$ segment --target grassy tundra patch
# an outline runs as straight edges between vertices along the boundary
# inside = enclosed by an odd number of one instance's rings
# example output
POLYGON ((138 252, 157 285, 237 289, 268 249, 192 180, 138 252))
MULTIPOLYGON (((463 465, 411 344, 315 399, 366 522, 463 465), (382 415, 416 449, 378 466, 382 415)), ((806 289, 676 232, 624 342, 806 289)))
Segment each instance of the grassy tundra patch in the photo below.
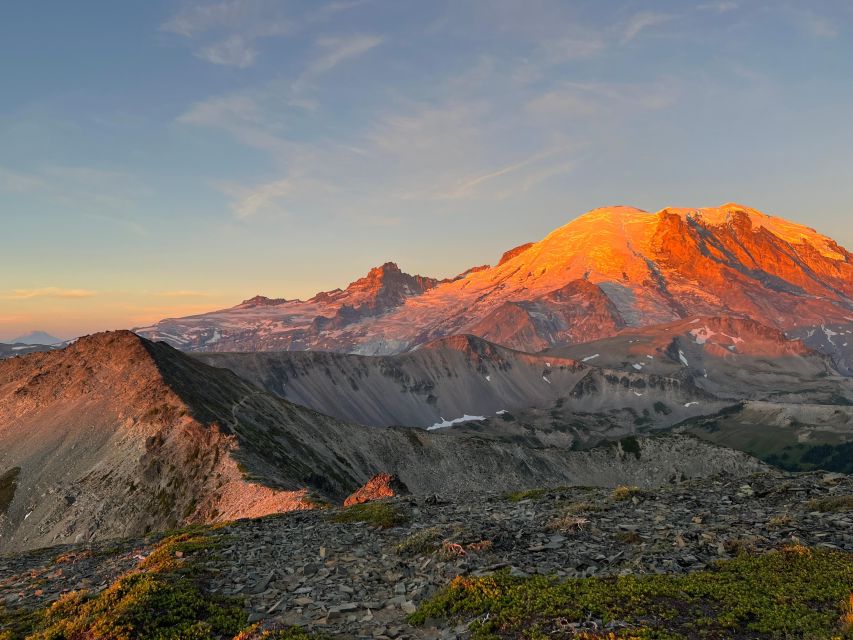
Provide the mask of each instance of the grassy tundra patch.
POLYGON ((415 625, 436 618, 452 621, 470 621, 473 638, 536 638, 557 637, 674 639, 701 638, 853 638, 853 632, 847 625, 853 581, 853 553, 796 546, 759 556, 746 555, 720 562, 715 569, 684 575, 642 575, 562 580, 540 576, 513 579, 506 571, 484 577, 456 577, 448 587, 423 604, 408 620, 415 625), (612 635, 572 635, 571 625, 593 618, 604 622, 619 621, 612 635))
POLYGON ((37 611, 0 611, 0 640, 108 640, 176 640, 183 639, 204 640, 234 636, 247 625, 241 599, 214 596, 204 593, 201 583, 203 573, 193 561, 195 556, 215 548, 215 540, 198 527, 165 538, 136 568, 124 574, 102 592, 93 595, 86 591, 78 591, 65 594, 47 608, 37 611))
POLYGON ((333 522, 342 523, 351 523, 364 522, 380 528, 390 528, 407 522, 406 516, 397 508, 393 505, 381 502, 370 502, 350 506, 336 514, 331 518, 333 522))

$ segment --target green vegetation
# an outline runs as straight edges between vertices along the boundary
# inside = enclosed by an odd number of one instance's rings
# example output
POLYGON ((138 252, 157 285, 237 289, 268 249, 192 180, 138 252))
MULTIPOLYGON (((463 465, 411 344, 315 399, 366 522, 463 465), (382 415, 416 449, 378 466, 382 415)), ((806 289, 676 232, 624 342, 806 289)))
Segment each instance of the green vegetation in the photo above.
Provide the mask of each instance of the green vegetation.
POLYGON ((813 446, 805 450, 799 458, 799 462, 812 468, 817 468, 833 472, 839 472, 849 474, 853 473, 853 442, 847 442, 835 445, 825 444, 813 446))
POLYGON ((635 436, 629 436, 619 440, 623 451, 627 454, 634 454, 636 459, 640 459, 641 455, 641 450, 639 442, 635 436))
POLYGON ((566 514, 576 514, 587 513, 601 510, 601 507, 593 503, 586 501, 569 502, 565 507, 564 510, 566 514))
POLYGON ((654 412, 665 415, 669 415, 672 411, 666 404, 660 401, 656 401, 653 405, 654 412))
POLYGON ((216 541, 198 526, 165 538, 138 567, 124 574, 109 587, 95 596, 85 591, 69 592, 45 609, 34 612, 17 611, 0 615, 0 624, 7 629, 5 640, 69 640, 83 638, 90 640, 204 640, 235 635, 247 625, 241 599, 212 596, 203 592, 201 586, 202 572, 192 560, 194 556, 213 549, 216 541))
POLYGON ((264 630, 260 629, 259 625, 255 624, 242 632, 233 640, 325 640, 329 637, 323 634, 310 633, 299 627, 289 627, 285 629, 269 630, 264 630))
POLYGON ((309 508, 317 510, 328 510, 334 508, 334 506, 330 501, 316 493, 308 492, 302 499, 303 504, 307 505, 309 508))
POLYGON ((815 433, 815 438, 825 437, 828 441, 812 443, 799 442, 797 438, 803 425, 796 423, 784 427, 768 424, 762 424, 760 429, 756 429, 754 424, 721 419, 714 419, 688 428, 687 432, 709 441, 743 451, 767 463, 788 471, 807 471, 819 469, 832 472, 853 473, 853 442, 839 442, 840 435, 815 433))
POLYGON ((616 540, 624 544, 638 544, 643 541, 642 537, 635 531, 618 531, 614 536, 616 540))
POLYGON ((344 509, 332 517, 332 522, 343 523, 365 522, 380 528, 389 528, 403 524, 407 521, 407 517, 397 508, 390 504, 382 502, 371 502, 353 505, 344 509))
POLYGON ((612 499, 617 502, 629 500, 636 496, 637 497, 641 496, 643 492, 641 489, 635 486, 630 486, 622 485, 615 488, 612 493, 612 499))
POLYGON ((4 514, 11 504, 17 487, 17 483, 21 468, 15 467, 0 475, 0 514, 4 514))
POLYGON ((507 571, 483 578, 457 577, 448 587, 423 604, 409 619, 412 624, 422 624, 430 618, 471 621, 472 638, 545 638, 566 629, 568 624, 593 619, 626 623, 611 635, 575 636, 590 638, 639 638, 665 640, 699 638, 853 638, 848 627, 853 583, 853 553, 796 546, 759 556, 744 555, 718 563, 716 569, 683 575, 644 575, 561 580, 540 576, 513 579, 507 571))
POLYGON ((782 513, 772 517, 768 520, 767 525, 770 528, 782 528, 790 526, 792 522, 792 519, 790 515, 786 513, 782 513))
POLYGON ((837 512, 849 510, 853 510, 853 495, 847 494, 848 495, 830 496, 812 500, 808 502, 807 507, 810 511, 829 512, 837 512))
POLYGON ((518 502, 529 499, 539 499, 547 495, 548 490, 543 488, 533 488, 535 489, 524 490, 508 493, 503 496, 510 502, 518 502))
POLYGON ((396 551, 399 555, 406 556, 412 556, 423 555, 431 553, 439 548, 441 541, 441 530, 435 526, 417 531, 409 535, 400 542, 396 547, 396 551))

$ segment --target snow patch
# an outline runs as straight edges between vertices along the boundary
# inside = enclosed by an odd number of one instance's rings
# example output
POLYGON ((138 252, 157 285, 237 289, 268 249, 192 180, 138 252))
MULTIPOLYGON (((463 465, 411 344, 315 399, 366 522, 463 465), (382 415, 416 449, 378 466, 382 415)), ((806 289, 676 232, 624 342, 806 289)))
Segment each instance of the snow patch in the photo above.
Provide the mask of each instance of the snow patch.
POLYGON ((679 350, 678 353, 679 359, 681 362, 685 367, 689 366, 689 364, 682 350, 679 350))
POLYGON ((487 419, 483 416, 475 416, 466 414, 461 417, 451 420, 446 420, 442 417, 440 422, 436 423, 429 427, 427 427, 427 430, 433 430, 450 427, 454 425, 470 421, 477 421, 487 419))
POLYGON ((491 382, 491 377, 490 375, 486 375, 485 378, 487 381, 491 382))
POLYGON ((689 333, 693 336, 696 343, 701 345, 706 343, 709 338, 710 338, 717 333, 713 331, 708 327, 704 326, 696 329, 692 329, 689 333))
POLYGON ((547 377, 543 375, 542 378, 545 381, 549 384, 551 384, 551 382, 547 377))
POLYGON ((582 359, 582 362, 586 362, 594 359, 599 357, 600 354, 597 353, 586 357, 582 359))
POLYGON ((699 404, 698 401, 692 401, 684 404, 684 407, 688 407, 699 404))
POLYGON ((641 372, 643 368, 643 364, 635 363, 631 366, 637 370, 641 372))

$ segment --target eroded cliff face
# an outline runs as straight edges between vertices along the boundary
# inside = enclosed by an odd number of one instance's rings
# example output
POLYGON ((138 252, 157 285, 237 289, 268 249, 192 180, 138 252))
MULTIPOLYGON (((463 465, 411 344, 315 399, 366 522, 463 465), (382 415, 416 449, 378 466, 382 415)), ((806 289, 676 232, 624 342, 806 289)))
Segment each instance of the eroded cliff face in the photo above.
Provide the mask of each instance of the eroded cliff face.
POLYGON ((642 327, 695 316, 729 315, 745 317, 784 331, 853 318, 853 260, 847 250, 809 228, 735 204, 697 210, 669 208, 653 214, 629 207, 607 207, 584 214, 540 240, 508 250, 495 267, 477 267, 446 281, 407 275, 389 262, 346 288, 320 294, 307 301, 257 299, 227 310, 181 319, 169 319, 138 331, 148 338, 164 340, 181 349, 206 351, 321 350, 377 355, 399 353, 447 335, 470 333, 513 348, 534 351, 565 342, 578 343, 610 336, 627 327, 642 327))

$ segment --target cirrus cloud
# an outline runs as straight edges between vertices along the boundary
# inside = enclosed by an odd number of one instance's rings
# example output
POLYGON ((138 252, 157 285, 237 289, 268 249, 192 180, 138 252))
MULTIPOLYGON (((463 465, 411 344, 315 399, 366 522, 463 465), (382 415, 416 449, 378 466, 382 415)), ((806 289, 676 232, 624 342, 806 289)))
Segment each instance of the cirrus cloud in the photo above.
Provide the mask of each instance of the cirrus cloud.
POLYGON ((5 299, 14 300, 22 300, 42 298, 73 299, 91 298, 99 294, 95 291, 86 289, 70 289, 55 287, 41 287, 43 288, 19 289, 15 289, 1 297, 5 299))

